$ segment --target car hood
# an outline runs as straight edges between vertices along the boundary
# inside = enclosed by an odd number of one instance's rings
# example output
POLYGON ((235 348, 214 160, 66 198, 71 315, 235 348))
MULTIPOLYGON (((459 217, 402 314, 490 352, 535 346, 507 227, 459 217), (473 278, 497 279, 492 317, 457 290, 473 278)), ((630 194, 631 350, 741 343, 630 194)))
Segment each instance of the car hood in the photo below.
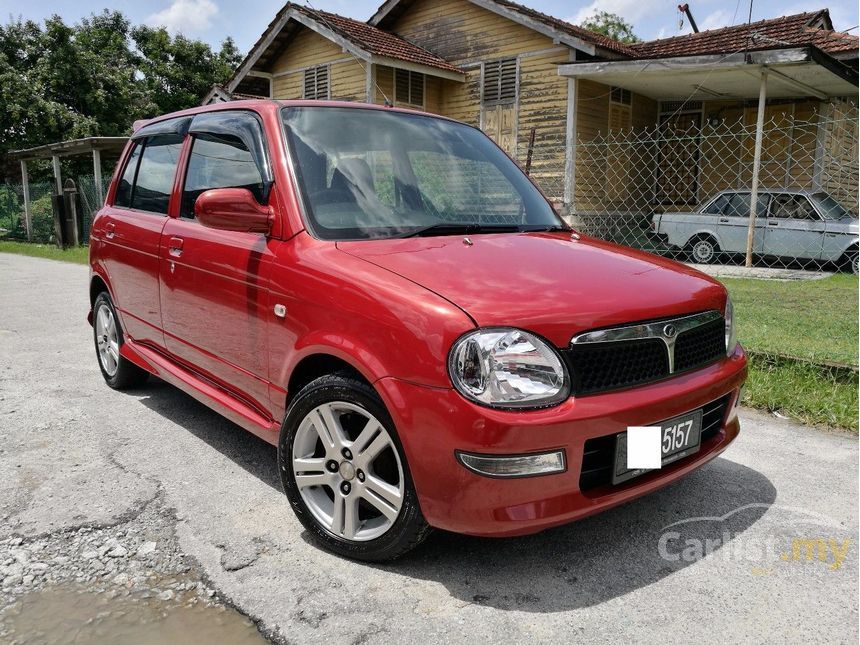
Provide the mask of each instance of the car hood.
POLYGON ((574 241, 569 233, 521 233, 434 237, 338 242, 338 249, 418 283, 460 307, 480 326, 514 326, 537 332, 559 346, 565 346, 573 335, 585 330, 715 309, 722 311, 725 304, 725 289, 716 281, 693 269, 657 256, 585 237, 574 241))

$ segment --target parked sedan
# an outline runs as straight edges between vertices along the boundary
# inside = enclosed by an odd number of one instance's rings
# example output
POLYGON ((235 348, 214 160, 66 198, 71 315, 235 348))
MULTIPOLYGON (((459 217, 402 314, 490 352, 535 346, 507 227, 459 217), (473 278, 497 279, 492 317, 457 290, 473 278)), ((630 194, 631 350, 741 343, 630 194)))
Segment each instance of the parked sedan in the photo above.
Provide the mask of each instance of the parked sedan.
MULTIPOLYGON (((858 218, 827 193, 798 190, 762 190, 758 196, 753 252, 760 255, 838 263, 858 273, 858 218)), ((663 213, 654 215, 652 225, 654 232, 666 239, 670 245, 687 250, 696 263, 710 263, 716 260, 720 252, 732 254, 745 253, 747 246, 751 193, 747 191, 723 191, 708 201, 696 212, 663 213)))
POLYGON ((151 373, 174 385, 278 448, 278 470, 290 505, 310 535, 335 553, 367 560, 393 559, 421 542, 431 527, 485 536, 523 535, 584 517, 663 487, 718 456, 740 432, 737 409, 747 361, 737 338, 731 301, 721 283, 693 269, 653 255, 582 236, 570 230, 534 184, 501 149, 477 128, 443 118, 390 108, 318 101, 247 101, 198 108, 138 124, 120 161, 104 205, 92 224, 90 302, 97 362, 110 388, 138 387, 151 373), (627 460, 628 427, 659 426, 661 468, 646 470, 627 460))

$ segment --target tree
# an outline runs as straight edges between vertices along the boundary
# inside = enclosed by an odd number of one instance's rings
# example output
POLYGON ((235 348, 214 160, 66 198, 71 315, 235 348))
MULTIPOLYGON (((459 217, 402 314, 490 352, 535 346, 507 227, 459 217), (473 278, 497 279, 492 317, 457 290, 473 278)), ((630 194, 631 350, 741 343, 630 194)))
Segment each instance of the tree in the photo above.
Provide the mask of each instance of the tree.
MULTIPOLYGON (((105 10, 70 26, 56 15, 40 23, 18 19, 0 25, 0 136, 0 163, 8 151, 79 137, 127 135, 135 120, 198 105, 214 83, 225 83, 242 58, 233 41, 227 38, 217 52, 205 43, 179 35, 172 37, 166 30, 133 26, 121 12, 105 10)), ((17 165, 1 164, 13 178, 17 174, 17 165)))
POLYGON ((620 42, 627 43, 633 43, 642 41, 633 32, 633 26, 618 15, 607 11, 597 11, 583 22, 580 26, 591 31, 602 34, 620 42))
POLYGON ((141 26, 132 30, 131 35, 138 52, 138 68, 143 75, 143 82, 147 89, 149 97, 157 108, 157 113, 170 112, 198 104, 214 83, 222 83, 227 80, 242 58, 231 38, 226 38, 218 52, 213 52, 208 44, 179 35, 173 38, 164 28, 141 26))

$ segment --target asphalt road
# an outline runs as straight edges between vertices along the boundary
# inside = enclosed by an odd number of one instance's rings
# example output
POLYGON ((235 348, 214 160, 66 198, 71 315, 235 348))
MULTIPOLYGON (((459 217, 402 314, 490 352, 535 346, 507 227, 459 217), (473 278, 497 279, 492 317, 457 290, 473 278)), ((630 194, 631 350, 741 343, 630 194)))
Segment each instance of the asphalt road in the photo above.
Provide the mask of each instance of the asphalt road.
POLYGON ((116 393, 102 384, 85 315, 88 308, 86 267, 0 253, 0 540, 13 534, 27 539, 83 525, 108 525, 133 515, 158 494, 171 509, 180 548, 198 561, 209 584, 258 623, 263 632, 279 641, 348 643, 546 642, 645 640, 659 642, 801 640, 857 643, 858 635, 858 440, 850 435, 813 429, 751 411, 742 412, 742 435, 723 457, 658 493, 590 519, 527 538, 492 540, 437 533, 414 555, 390 565, 372 566, 339 559, 314 547, 293 516, 279 487, 274 450, 182 393, 158 381, 134 393, 116 393), (792 539, 814 540, 807 561, 805 544, 792 539))

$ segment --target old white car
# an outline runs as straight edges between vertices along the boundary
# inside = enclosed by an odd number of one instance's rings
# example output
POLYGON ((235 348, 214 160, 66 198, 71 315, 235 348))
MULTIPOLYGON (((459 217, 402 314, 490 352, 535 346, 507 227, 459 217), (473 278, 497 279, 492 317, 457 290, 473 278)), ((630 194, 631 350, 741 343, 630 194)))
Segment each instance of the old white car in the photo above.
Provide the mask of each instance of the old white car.
MULTIPOLYGON (((801 190, 768 189, 759 191, 753 250, 756 255, 838 263, 858 274, 858 220, 856 214, 849 211, 827 193, 801 190)), ((706 202, 695 212, 686 212, 655 214, 652 221, 652 230, 670 245, 685 250, 695 263, 712 263, 725 256, 746 253, 750 207, 750 191, 722 191, 706 202)))

